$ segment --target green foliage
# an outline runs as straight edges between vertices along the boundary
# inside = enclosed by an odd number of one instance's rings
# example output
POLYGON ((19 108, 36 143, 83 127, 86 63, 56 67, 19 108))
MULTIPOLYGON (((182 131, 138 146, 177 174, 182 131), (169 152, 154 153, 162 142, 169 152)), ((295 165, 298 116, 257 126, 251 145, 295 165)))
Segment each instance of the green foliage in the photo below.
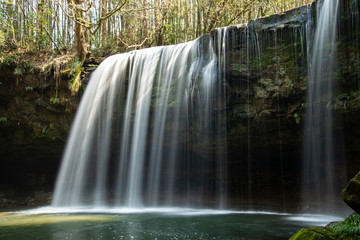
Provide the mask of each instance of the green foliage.
POLYGON ((293 116, 295 120, 296 124, 300 124, 301 120, 301 119, 298 113, 295 113, 293 116))
POLYGON ((55 104, 59 104, 60 103, 60 99, 58 98, 52 98, 54 97, 50 98, 50 103, 55 104))
POLYGON ((360 215, 358 214, 354 214, 352 215, 343 221, 336 224, 330 227, 333 231, 337 233, 338 237, 338 239, 351 239, 347 237, 360 237, 360 215))
POLYGON ((339 101, 344 100, 346 100, 350 98, 350 95, 347 93, 342 93, 344 94, 340 94, 337 98, 339 101))
POLYGON ((95 36, 92 36, 91 39, 91 43, 93 43, 94 50, 93 48, 92 51, 92 55, 95 57, 104 57, 119 53, 119 52, 123 52, 127 50, 121 48, 117 43, 115 39, 111 39, 106 43, 101 44, 96 40, 95 36))
POLYGON ((307 229, 302 229, 292 236, 289 240, 337 240, 335 233, 330 229, 325 227, 310 227, 307 229))
POLYGON ((83 64, 81 61, 76 60, 72 62, 69 64, 69 66, 72 70, 73 72, 77 72, 78 70, 82 68, 83 64))
POLYGON ((180 24, 181 23, 172 23, 170 24, 164 24, 164 36, 165 42, 169 44, 173 44, 177 43, 177 40, 180 39, 181 39, 182 35, 179 33, 182 31, 178 31, 182 28, 180 24))
POLYGON ((83 67, 83 63, 80 61, 76 61, 72 63, 71 62, 70 69, 71 67, 72 76, 71 80, 69 82, 69 89, 73 91, 74 92, 78 92, 81 86, 81 73, 82 73, 84 69, 83 67))
MULTIPOLYGON (((14 67, 13 75, 18 76, 23 76, 25 73, 33 68, 32 62, 26 57, 25 56, 24 52, 16 51, 0 51, 0 67, 14 67)), ((30 52, 31 56, 34 54, 30 52)), ((27 52, 28 56, 30 55, 27 52)))
POLYGON ((4 54, 6 55, 1 54, 0 59, 0 64, 4 66, 10 66, 14 64, 15 64, 17 56, 17 54, 4 54))
POLYGON ((29 86, 27 86, 25 87, 25 91, 29 92, 27 91, 33 91, 33 87, 29 86))
POLYGON ((16 76, 22 76, 25 72, 23 68, 17 67, 14 69, 14 73, 12 73, 16 76))
MULTIPOLYGON (((17 59, 11 59, 12 62, 13 60, 16 67, 13 74, 16 76, 23 76, 26 72, 32 68, 31 63, 29 61, 25 60, 19 60, 22 58, 20 57, 17 59)), ((9 65, 11 64, 9 63, 8 63, 9 65)))
POLYGON ((285 76, 286 75, 286 71, 284 67, 280 67, 280 68, 278 72, 279 75, 281 76, 285 76))
POLYGON ((5 47, 5 42, 6 40, 4 32, 0 29, 0 48, 5 47))
POLYGON ((191 0, 149 1, 134 1, 130 0, 120 1, 103 0, 105 4, 93 4, 89 1, 81 1, 77 4, 73 4, 69 1, 38 1, 2 0, 0 4, 0 47, 10 40, 20 47, 29 48, 35 53, 50 49, 72 48, 78 50, 74 47, 80 43, 89 44, 92 49, 102 49, 104 55, 120 48, 124 51, 163 44, 172 44, 192 40, 211 31, 217 27, 245 23, 253 19, 280 12, 312 2, 314 0, 302 0, 274 1, 256 0, 199 0, 195 1, 191 0), (82 30, 86 35, 75 36, 75 29, 82 30), (75 24, 74 15, 80 11, 81 16, 75 24), (103 11, 109 13, 104 16, 103 11), (105 9, 99 9, 105 5, 105 9), (120 11, 123 7, 126 11, 120 11))
POLYGON ((334 223, 327 227, 310 227, 307 229, 302 229, 292 236, 289 240, 327 240, 331 239, 336 240, 360 240, 360 214, 353 214, 342 222, 334 223))
POLYGON ((0 116, 0 122, 7 122, 7 117, 6 116, 2 116, 1 118, 0 116))
POLYGON ((337 95, 336 102, 335 106, 334 106, 336 110, 339 109, 345 110, 348 108, 349 102, 351 103, 352 98, 353 100, 353 94, 345 93, 343 93, 338 96, 337 95))
POLYGON ((44 34, 40 34, 36 36, 36 41, 39 52, 41 50, 46 50, 50 45, 51 47, 51 43, 49 38, 48 35, 44 34))
POLYGON ((81 72, 83 71, 79 70, 78 71, 74 80, 73 79, 73 83, 71 85, 71 91, 76 92, 78 92, 81 86, 81 72))

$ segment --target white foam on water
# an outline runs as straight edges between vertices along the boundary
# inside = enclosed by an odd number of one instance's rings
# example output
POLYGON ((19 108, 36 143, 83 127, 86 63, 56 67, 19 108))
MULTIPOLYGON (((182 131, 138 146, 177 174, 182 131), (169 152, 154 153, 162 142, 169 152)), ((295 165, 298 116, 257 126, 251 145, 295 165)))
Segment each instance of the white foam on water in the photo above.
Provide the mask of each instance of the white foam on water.
POLYGON ((210 215, 242 214, 247 215, 249 214, 254 215, 258 214, 261 215, 277 215, 290 216, 290 213, 285 213, 266 211, 244 211, 230 210, 208 209, 185 208, 179 207, 173 207, 135 208, 129 208, 125 207, 121 208, 95 207, 88 206, 86 207, 44 207, 22 211, 17 212, 15 213, 22 214, 70 214, 74 213, 105 214, 145 214, 150 213, 163 214, 178 215, 187 216, 210 215))
POLYGON ((330 215, 316 214, 296 214, 286 218, 287 220, 299 222, 306 222, 319 226, 324 226, 332 222, 340 221, 344 220, 344 218, 339 216, 330 215))

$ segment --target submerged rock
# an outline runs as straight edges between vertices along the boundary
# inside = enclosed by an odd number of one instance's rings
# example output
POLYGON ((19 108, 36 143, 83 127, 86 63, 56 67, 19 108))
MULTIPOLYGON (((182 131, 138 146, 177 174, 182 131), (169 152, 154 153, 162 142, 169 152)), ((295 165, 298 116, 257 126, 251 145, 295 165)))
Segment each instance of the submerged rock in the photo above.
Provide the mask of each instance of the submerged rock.
POLYGON ((341 195, 345 203, 356 212, 359 213, 360 213, 360 171, 356 176, 351 179, 346 187, 341 193, 341 195))

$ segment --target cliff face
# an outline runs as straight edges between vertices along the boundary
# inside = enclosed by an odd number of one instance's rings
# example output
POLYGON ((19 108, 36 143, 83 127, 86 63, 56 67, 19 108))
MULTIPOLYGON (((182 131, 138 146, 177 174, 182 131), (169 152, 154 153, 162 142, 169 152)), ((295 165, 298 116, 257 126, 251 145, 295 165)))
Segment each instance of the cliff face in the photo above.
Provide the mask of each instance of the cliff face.
POLYGON ((75 96, 72 95, 69 86, 70 76, 57 74, 55 70, 56 64, 52 65, 46 72, 42 69, 33 65, 26 67, 11 63, 2 67, 0 71, 0 197, 0 205, 25 203, 25 197, 31 196, 37 191, 52 191, 63 150, 80 97, 80 93, 75 96), (15 202, 10 202, 15 199, 15 202))
MULTIPOLYGON (((228 27, 228 47, 226 55, 227 108, 228 146, 228 155, 230 191, 234 199, 246 204, 263 204, 270 200, 273 203, 297 206, 301 197, 301 175, 304 145, 305 117, 307 104, 315 104, 323 99, 315 99, 310 103, 306 103, 306 94, 308 86, 308 69, 314 31, 316 24, 316 5, 319 1, 313 4, 278 15, 254 21, 245 26, 228 27)), ((333 96, 326 106, 333 111, 335 169, 339 169, 332 184, 336 184, 338 194, 345 185, 348 178, 356 174, 360 166, 359 158, 355 157, 359 154, 359 101, 360 97, 359 52, 359 6, 357 2, 344 0, 340 2, 338 25, 335 88, 333 96), (346 166, 346 170, 341 172, 339 166, 346 166)))
MULTIPOLYGON (((313 4, 278 15, 254 21, 245 26, 232 26, 227 29, 225 58, 226 66, 222 73, 226 76, 226 109, 217 109, 227 116, 228 175, 230 200, 234 205, 249 204, 263 204, 270 200, 272 205, 294 203, 299 199, 305 110, 305 98, 307 86, 308 58, 309 40, 313 31, 314 15, 317 7, 313 4)), ((59 74, 58 70, 54 69, 44 74, 39 70, 25 71, 20 74, 17 66, 5 66, 0 70, 0 197, 11 199, 18 197, 30 196, 37 191, 52 191, 66 139, 81 96, 81 91, 74 97, 69 89, 70 76, 59 74)), ((359 168, 360 134, 359 114, 360 104, 360 59, 359 8, 356 0, 341 0, 337 49, 336 92, 328 107, 334 109, 335 140, 337 163, 348 165, 348 173, 339 173, 339 183, 345 183, 348 176, 355 175, 359 168)), ((195 144, 189 144, 195 155, 202 156, 195 144)), ((217 38, 218 31, 214 31, 210 36, 217 38)), ((339 184, 339 192, 343 186, 339 184)))
POLYGON ((305 7, 293 10, 282 15, 275 15, 265 19, 261 19, 251 22, 248 26, 230 27, 229 32, 229 49, 226 58, 227 103, 229 172, 230 178, 233 183, 230 187, 235 196, 246 204, 262 204, 266 201, 282 204, 300 197, 293 195, 300 194, 301 163, 302 153, 304 106, 307 81, 307 40, 310 28, 307 23, 312 19, 310 5, 305 7), (236 169, 243 169, 240 174, 236 169))

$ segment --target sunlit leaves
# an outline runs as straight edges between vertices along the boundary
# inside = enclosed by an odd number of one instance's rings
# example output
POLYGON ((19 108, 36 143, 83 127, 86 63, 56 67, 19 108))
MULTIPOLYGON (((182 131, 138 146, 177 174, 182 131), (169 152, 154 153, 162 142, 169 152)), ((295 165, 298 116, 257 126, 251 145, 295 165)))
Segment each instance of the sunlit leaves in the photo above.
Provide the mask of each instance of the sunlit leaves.
POLYGON ((38 49, 76 47, 74 43, 76 36, 75 32, 76 24, 80 24, 84 30, 84 36, 90 40, 89 46, 93 48, 106 48, 111 46, 112 51, 124 51, 158 45, 178 43, 194 39, 208 32, 217 27, 245 23, 253 19, 266 16, 306 4, 312 0, 182 0, 104 0, 100 1, 88 0, 75 1, 71 0, 3 0, 0 4, 0 44, 5 44, 7 39, 12 39, 20 46, 28 46, 38 49), (75 17, 77 11, 82 12, 75 17))

